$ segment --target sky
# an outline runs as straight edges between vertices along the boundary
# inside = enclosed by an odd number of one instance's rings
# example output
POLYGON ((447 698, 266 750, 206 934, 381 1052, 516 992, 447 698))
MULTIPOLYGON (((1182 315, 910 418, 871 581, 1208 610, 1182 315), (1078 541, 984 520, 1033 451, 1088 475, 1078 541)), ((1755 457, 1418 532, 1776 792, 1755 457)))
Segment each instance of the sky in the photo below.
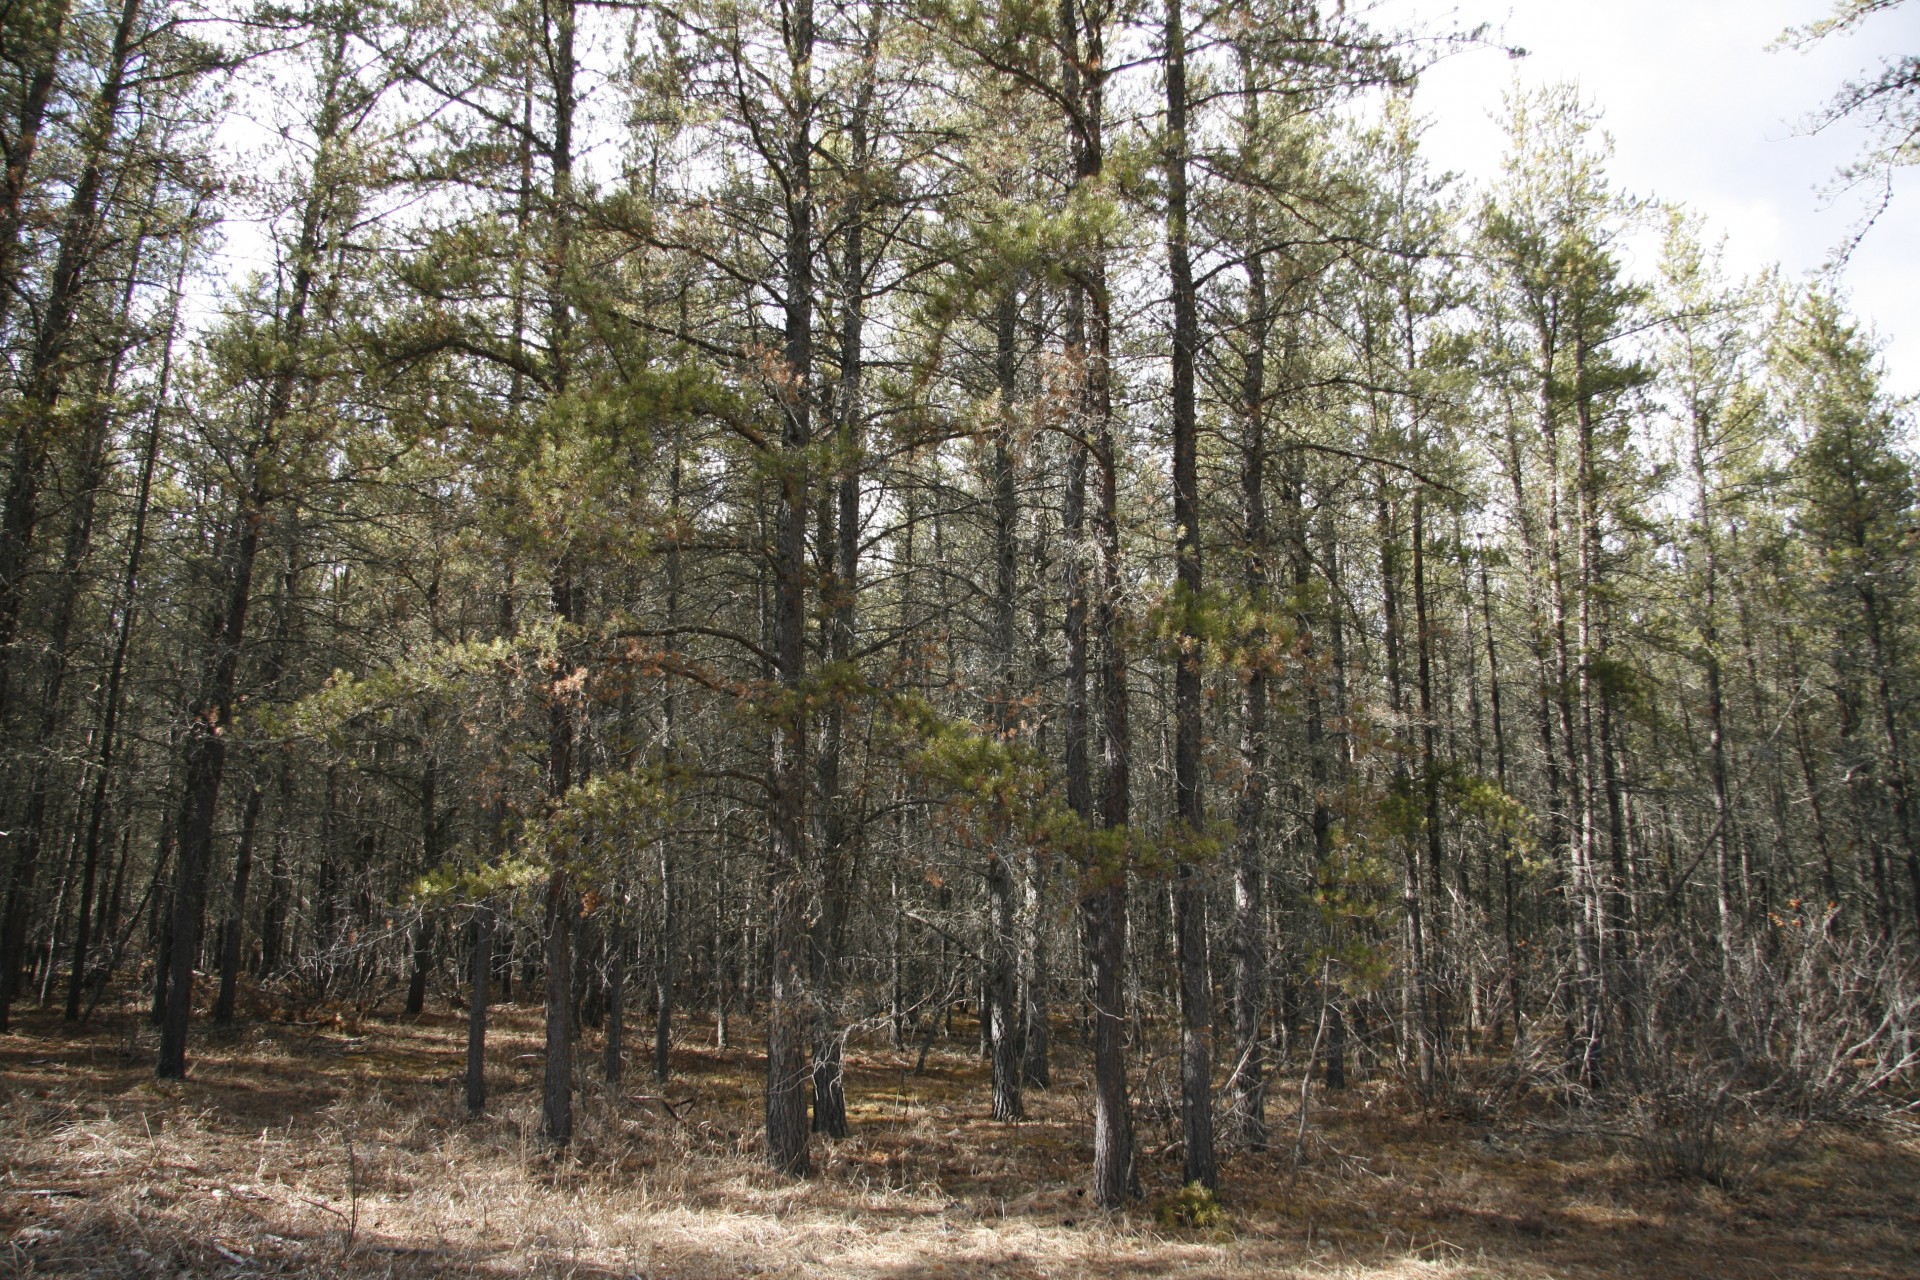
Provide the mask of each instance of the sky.
MULTIPOLYGON (((1864 74, 1888 54, 1920 51, 1920 0, 1874 17, 1851 35, 1830 37, 1807 51, 1769 48, 1785 29, 1824 17, 1831 0, 1380 0, 1367 11, 1382 26, 1470 27, 1490 22, 1504 44, 1526 48, 1529 56, 1512 60, 1496 49, 1475 49, 1448 57, 1424 76, 1415 104, 1431 121, 1426 148, 1434 164, 1474 181, 1497 176, 1504 143, 1498 121, 1504 94, 1515 86, 1573 82, 1599 111, 1616 148, 1609 170, 1617 190, 1686 205, 1706 218, 1708 236, 1725 236, 1725 263, 1736 274, 1754 273, 1776 263, 1794 277, 1822 267, 1868 207, 1859 193, 1831 195, 1836 171, 1858 154, 1866 133, 1848 126, 1812 133, 1805 124, 1846 79, 1864 74)), ((1855 314, 1868 323, 1883 344, 1887 389, 1899 395, 1920 395, 1920 179, 1919 168, 1901 176, 1892 205, 1855 251, 1841 279, 1855 314)))

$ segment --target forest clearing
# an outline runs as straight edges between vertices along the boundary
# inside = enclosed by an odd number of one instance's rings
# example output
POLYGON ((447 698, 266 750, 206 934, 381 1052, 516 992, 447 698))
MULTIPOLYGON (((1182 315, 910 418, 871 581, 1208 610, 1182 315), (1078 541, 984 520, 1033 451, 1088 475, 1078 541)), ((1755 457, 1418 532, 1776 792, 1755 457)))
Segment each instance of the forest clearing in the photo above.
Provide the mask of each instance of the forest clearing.
POLYGON ((1920 1268, 1920 1134, 1818 1126, 1799 1133, 1771 1123, 1725 1136, 1746 1165, 1727 1187, 1653 1172, 1632 1115, 1535 1103, 1480 1117, 1408 1107, 1385 1077, 1313 1095, 1303 1166, 1294 1167, 1294 1087, 1275 1114, 1281 1149, 1230 1163, 1217 1224, 1193 1228, 1169 1219, 1181 1170, 1166 1124, 1143 1125, 1145 1200, 1118 1214, 1088 1204, 1083 1171, 1090 1157, 1086 1078, 1072 1071, 1017 1124, 992 1121, 986 1063, 948 1042, 915 1075, 913 1051, 853 1044, 846 1063, 852 1137, 824 1144, 816 1178, 798 1183, 766 1171, 755 1142, 762 1058, 751 1049, 714 1050, 710 1026, 688 1025, 669 1080, 586 1090, 572 1147, 556 1155, 538 1137, 538 1010, 501 1008, 490 1054, 498 1101, 486 1116, 468 1118, 458 1094, 464 1021, 446 1016, 254 1023, 208 1046, 189 1082, 154 1082, 137 1020, 102 1019, 83 1035, 40 1021, 0 1045, 5 1156, 0 1156, 0 1273, 24 1277, 501 1276, 723 1280, 744 1277, 896 1280, 1194 1276, 1441 1280, 1905 1278, 1920 1268))

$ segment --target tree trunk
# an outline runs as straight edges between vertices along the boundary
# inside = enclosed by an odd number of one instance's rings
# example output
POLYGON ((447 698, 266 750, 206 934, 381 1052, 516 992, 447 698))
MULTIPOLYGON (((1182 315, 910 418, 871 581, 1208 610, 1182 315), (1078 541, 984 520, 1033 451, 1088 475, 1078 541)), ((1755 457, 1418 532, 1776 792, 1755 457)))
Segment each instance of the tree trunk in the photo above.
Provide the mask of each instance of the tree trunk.
POLYGON ((279 329, 279 350, 260 429, 243 460, 242 490, 237 499, 223 608, 214 621, 206 682, 186 731, 184 793, 180 816, 171 949, 157 1075, 183 1077, 206 871, 210 858, 255 560, 270 498, 265 470, 277 447, 279 430, 292 411, 318 262, 330 152, 343 123, 339 89, 344 76, 345 38, 337 32, 330 36, 321 113, 317 122, 313 183, 303 208, 287 305, 279 329))
POLYGON ((544 915, 544 1043, 545 1059, 542 1090, 542 1119, 544 1136, 554 1145, 563 1147, 570 1143, 572 1128, 572 1092, 573 932, 578 910, 570 879, 565 870, 555 869, 547 879, 544 915))
MULTIPOLYGON (((993 662, 998 673, 994 695, 994 728, 999 739, 1010 746, 1017 731, 1014 684, 1018 507, 1013 452, 1015 401, 1017 390, 1017 329, 1019 298, 1014 286, 1005 287, 995 314, 997 388, 999 400, 992 455, 994 583, 992 623, 993 662)), ((1014 880, 1004 835, 988 856, 986 883, 989 899, 986 964, 988 1007, 982 1011, 987 1023, 991 1062, 992 1109, 995 1120, 1010 1121, 1024 1117, 1021 1029, 1016 985, 1014 880)))
POLYGON ((465 1067, 465 1098, 469 1114, 482 1114, 486 1105, 485 1046, 489 1004, 489 982, 493 961, 494 912, 491 903, 484 900, 476 906, 473 916, 473 949, 470 961, 470 998, 465 1067))
POLYGON ((1167 0, 1165 22, 1168 199, 1167 231, 1173 313, 1171 391, 1173 508, 1176 527, 1177 609, 1180 619, 1175 679, 1175 740, 1176 844, 1190 846, 1177 850, 1174 920, 1182 1027, 1181 1070, 1184 1183, 1217 1186, 1211 1097, 1213 1009, 1207 947, 1206 885, 1192 847, 1204 839, 1206 820, 1202 781, 1204 623, 1201 617, 1203 584, 1198 474, 1198 436, 1194 386, 1198 336, 1197 303, 1189 249, 1186 117, 1185 29, 1180 0, 1167 0))
POLYGON ((988 1021, 991 1050, 992 1114, 996 1121, 1009 1122, 1024 1118, 1017 1019, 1014 951, 1015 925, 1013 879, 1007 858, 998 850, 990 856, 986 875, 990 906, 987 954, 987 1007, 982 1012, 988 1021))
MULTIPOLYGON (((1130 810, 1130 735, 1125 641, 1119 630, 1120 583, 1117 470, 1110 393, 1111 300, 1107 290, 1104 246, 1096 237, 1075 269, 1067 322, 1067 365, 1078 381, 1078 426, 1068 478, 1066 521, 1069 535, 1067 763, 1068 803, 1096 829, 1119 838, 1091 841, 1082 894, 1087 956, 1092 981, 1094 1060, 1094 1199, 1103 1207, 1117 1207, 1138 1190, 1125 1071, 1125 983, 1128 859, 1123 847, 1130 810), (1100 642, 1099 685, 1103 768, 1099 811, 1095 813, 1086 759, 1088 639, 1100 642), (1086 473, 1089 455, 1099 463, 1099 499, 1092 514, 1092 548, 1084 546, 1086 473), (1091 561, 1097 570, 1092 599, 1080 579, 1080 562, 1091 561)), ((1080 29, 1078 9, 1063 1, 1058 18, 1076 187, 1096 182, 1103 173, 1105 60, 1102 33, 1096 24, 1080 29)))
POLYGON ((603 1075, 609 1086, 619 1084, 623 1077, 624 1063, 624 1014, 626 998, 626 981, 630 948, 630 929, 625 920, 617 918, 610 922, 606 931, 604 949, 606 976, 606 1012, 603 1051, 603 1075))
MULTIPOLYGON (((1399 838, 1403 856, 1402 897, 1409 958, 1405 978, 1405 1022, 1421 1093, 1429 1095, 1435 1084, 1435 1051, 1428 960, 1424 930, 1423 889, 1416 832, 1403 830, 1399 838)), ((1380 545, 1382 598, 1389 700, 1396 736, 1404 742, 1406 709, 1402 660, 1397 530, 1385 480, 1380 479, 1377 509, 1380 545)), ((1395 785, 1404 792, 1408 784, 1404 750, 1395 761, 1395 785)))
MULTIPOLYGON (((551 165, 552 237, 546 296, 551 392, 556 397, 565 396, 571 380, 573 315, 570 294, 571 215, 576 62, 576 5, 572 0, 541 8, 541 39, 551 51, 545 61, 551 77, 553 121, 547 156, 551 165)), ((544 913, 544 975, 545 1067, 543 1077, 543 1132, 557 1147, 569 1144, 572 1132, 573 934, 581 910, 566 866, 557 864, 548 872, 544 913)), ((569 643, 581 620, 581 600, 570 548, 563 548, 554 560, 550 590, 553 614, 560 625, 562 659, 555 664, 555 678, 548 694, 548 747, 546 797, 550 813, 561 809, 574 783, 576 693, 562 686, 570 674, 569 643)))
POLYGON ((154 389, 154 400, 137 481, 124 573, 120 586, 114 643, 106 680, 84 849, 82 915, 76 932, 66 1013, 69 1022, 78 1019, 91 939, 84 908, 91 897, 98 861, 103 846, 109 791, 115 763, 128 653, 136 612, 154 474, 157 463, 167 402, 170 394, 174 346, 177 337, 185 274, 192 255, 183 243, 173 283, 166 336, 154 389))
MULTIPOLYGON (((1498 851, 1502 870, 1502 924, 1506 961, 1507 1000, 1512 1021, 1512 1049, 1517 1056, 1524 1036, 1524 1029, 1519 952, 1515 916, 1514 853, 1509 832, 1503 828, 1499 837, 1498 851)), ((1482 606, 1486 646, 1490 716, 1495 749, 1496 779, 1503 795, 1509 794, 1508 763, 1497 646, 1493 626, 1489 567, 1483 551, 1480 563, 1482 606)))
MULTIPOLYGON (((1250 1150, 1263 1150, 1266 1144, 1266 1050, 1262 1032, 1267 966, 1262 842, 1269 763, 1269 680, 1266 668, 1257 662, 1246 674, 1241 695, 1241 762, 1243 773, 1235 814, 1237 829, 1232 931, 1234 950, 1232 1009, 1235 1063, 1228 1087, 1238 1139, 1250 1150)), ((1248 259, 1248 340, 1241 409, 1246 421, 1241 460, 1242 510, 1246 541, 1245 590, 1256 611, 1265 604, 1267 596, 1265 462, 1265 348, 1268 330, 1265 264, 1258 252, 1248 259)))
POLYGON ((433 946, 436 927, 436 918, 430 909, 423 908, 412 929, 411 968, 404 1010, 404 1016, 417 1017, 423 1015, 428 980, 433 966, 433 946))
POLYGON ((8 49, 9 59, 27 69, 25 90, 21 96, 12 134, 0 157, 5 169, 0 171, 0 324, 8 318, 16 294, 20 268, 21 235, 25 222, 25 198, 30 182, 30 172, 63 52, 64 27, 71 9, 71 0, 44 0, 19 7, 18 30, 27 35, 31 47, 25 50, 8 49))
POLYGON ((678 871, 672 852, 673 840, 669 837, 661 842, 661 897, 662 913, 659 963, 656 970, 655 1017, 652 1053, 655 1079, 664 1083, 671 1075, 670 1055, 675 994, 679 971, 679 953, 681 934, 677 926, 678 900, 678 871))
POLYGON ((244 805, 240 836, 234 864, 232 896, 221 932, 222 941, 218 992, 213 1016, 216 1024, 227 1025, 233 1021, 237 982, 241 959, 246 905, 252 866, 255 837, 263 799, 262 787, 256 781, 249 789, 244 805))
MULTIPOLYGON (((35 327, 12 445, 4 503, 0 505, 0 725, 9 713, 12 668, 31 548, 40 516, 40 490, 58 433, 56 412, 73 370, 75 328, 90 270, 99 254, 100 203, 141 0, 123 0, 103 81, 93 101, 81 139, 82 164, 64 215, 49 291, 35 327)), ((57 702, 65 659, 65 639, 57 639, 47 653, 51 668, 42 690, 53 695, 56 705, 43 704, 26 808, 11 834, 12 864, 4 907, 0 912, 0 1033, 9 1029, 11 1005, 25 955, 25 939, 43 844, 52 733, 59 723, 57 702)), ((19 239, 19 203, 23 188, 15 186, 11 155, 0 187, 0 274, 11 270, 19 239)), ((21 128, 37 137, 47 93, 36 70, 23 109, 21 128)), ((66 7, 57 5, 46 56, 56 58, 66 7)), ((12 300, 11 280, 0 275, 0 310, 12 300)), ((32 153, 32 136, 21 136, 9 150, 32 153)), ((72 590, 63 594, 61 610, 70 621, 74 604, 72 590)), ((88 492, 86 522, 90 525, 92 493, 88 492)))
POLYGON ((231 726, 239 655, 251 594, 251 578, 267 499, 257 461, 252 461, 237 516, 225 607, 214 624, 209 675, 186 734, 184 795, 179 823, 180 837, 173 897, 161 1042, 156 1074, 165 1079, 185 1076, 186 1045, 205 896, 205 879, 212 851, 218 802, 231 726))
POLYGON ((293 751, 290 745, 283 745, 279 752, 280 757, 273 850, 268 870, 267 898, 262 913, 258 975, 265 976, 278 970, 286 945, 287 920, 292 884, 291 852, 293 811, 295 788, 293 751))
POLYGON ((1565 727, 1570 759, 1577 761, 1578 784, 1573 793, 1578 805, 1577 856, 1574 863, 1576 975, 1579 1018, 1573 1051, 1580 1080, 1591 1088, 1604 1082, 1609 991, 1607 890, 1600 869, 1599 757, 1594 676, 1601 654, 1595 606, 1601 578, 1596 476, 1594 472, 1592 398, 1587 383, 1588 346, 1583 335, 1574 346, 1574 380, 1576 415, 1575 478, 1576 602, 1577 653, 1567 674, 1574 699, 1565 727))
POLYGON ((785 175, 784 352, 786 367, 780 386, 784 435, 777 460, 778 490, 774 523, 775 597, 772 630, 777 679, 786 700, 771 732, 769 770, 769 1009, 765 1115, 768 1161, 777 1172, 804 1177, 810 1169, 805 1088, 809 1074, 805 1053, 813 1022, 805 982, 808 943, 807 914, 806 757, 807 717, 799 695, 806 675, 808 460, 812 431, 812 311, 813 209, 811 179, 814 103, 812 83, 814 36, 812 0, 797 0, 785 25, 789 74, 785 175))

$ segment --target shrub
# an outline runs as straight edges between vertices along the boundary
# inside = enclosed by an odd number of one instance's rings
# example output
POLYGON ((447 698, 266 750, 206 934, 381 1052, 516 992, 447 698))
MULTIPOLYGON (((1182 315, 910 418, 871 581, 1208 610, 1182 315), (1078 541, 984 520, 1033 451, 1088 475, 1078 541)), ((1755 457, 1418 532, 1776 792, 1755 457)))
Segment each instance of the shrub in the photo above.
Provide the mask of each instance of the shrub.
POLYGON ((1155 1212, 1156 1219, 1163 1227, 1204 1229, 1224 1225, 1226 1215, 1214 1191, 1197 1181, 1188 1184, 1158 1206, 1155 1212))

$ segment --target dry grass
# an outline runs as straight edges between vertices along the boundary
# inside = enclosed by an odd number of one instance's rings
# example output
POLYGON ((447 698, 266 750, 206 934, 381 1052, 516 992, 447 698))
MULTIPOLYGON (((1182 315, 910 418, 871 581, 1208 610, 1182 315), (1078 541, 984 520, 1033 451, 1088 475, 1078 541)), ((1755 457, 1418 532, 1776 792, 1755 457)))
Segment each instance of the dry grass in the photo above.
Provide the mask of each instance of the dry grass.
POLYGON ((858 1045, 850 1055, 851 1140, 816 1144, 817 1177, 790 1183, 758 1167, 759 1057, 749 1050, 694 1047, 706 1029, 688 1028, 665 1093, 640 1071, 617 1095, 590 1080, 580 1100, 575 1146, 557 1157, 537 1139, 538 1012, 505 1007, 490 1042, 495 1109, 478 1121, 465 1117, 458 1080, 463 1028, 453 1017, 321 1025, 263 1022, 222 1035, 201 1031, 188 1082, 154 1082, 150 1034, 132 1016, 78 1032, 30 1015, 0 1048, 0 1274, 21 1276, 634 1277, 675 1280, 756 1276, 850 1280, 1195 1276, 1534 1280, 1547 1277, 1911 1277, 1920 1274, 1920 1147, 1899 1135, 1819 1130, 1737 1192, 1649 1180, 1630 1143, 1554 1112, 1492 1126, 1406 1110, 1383 1084, 1358 1087, 1316 1109, 1311 1161, 1298 1172, 1287 1154, 1230 1156, 1225 1171, 1226 1227, 1191 1233, 1155 1226, 1152 1204, 1175 1191, 1179 1155, 1158 1129, 1142 1128, 1148 1200, 1129 1214, 1090 1213, 1078 1183, 1090 1157, 1085 1082, 1071 1069, 1052 1093, 1028 1095, 1033 1119, 1015 1126, 990 1121, 984 1066, 956 1046, 915 1077, 910 1056, 858 1045))

